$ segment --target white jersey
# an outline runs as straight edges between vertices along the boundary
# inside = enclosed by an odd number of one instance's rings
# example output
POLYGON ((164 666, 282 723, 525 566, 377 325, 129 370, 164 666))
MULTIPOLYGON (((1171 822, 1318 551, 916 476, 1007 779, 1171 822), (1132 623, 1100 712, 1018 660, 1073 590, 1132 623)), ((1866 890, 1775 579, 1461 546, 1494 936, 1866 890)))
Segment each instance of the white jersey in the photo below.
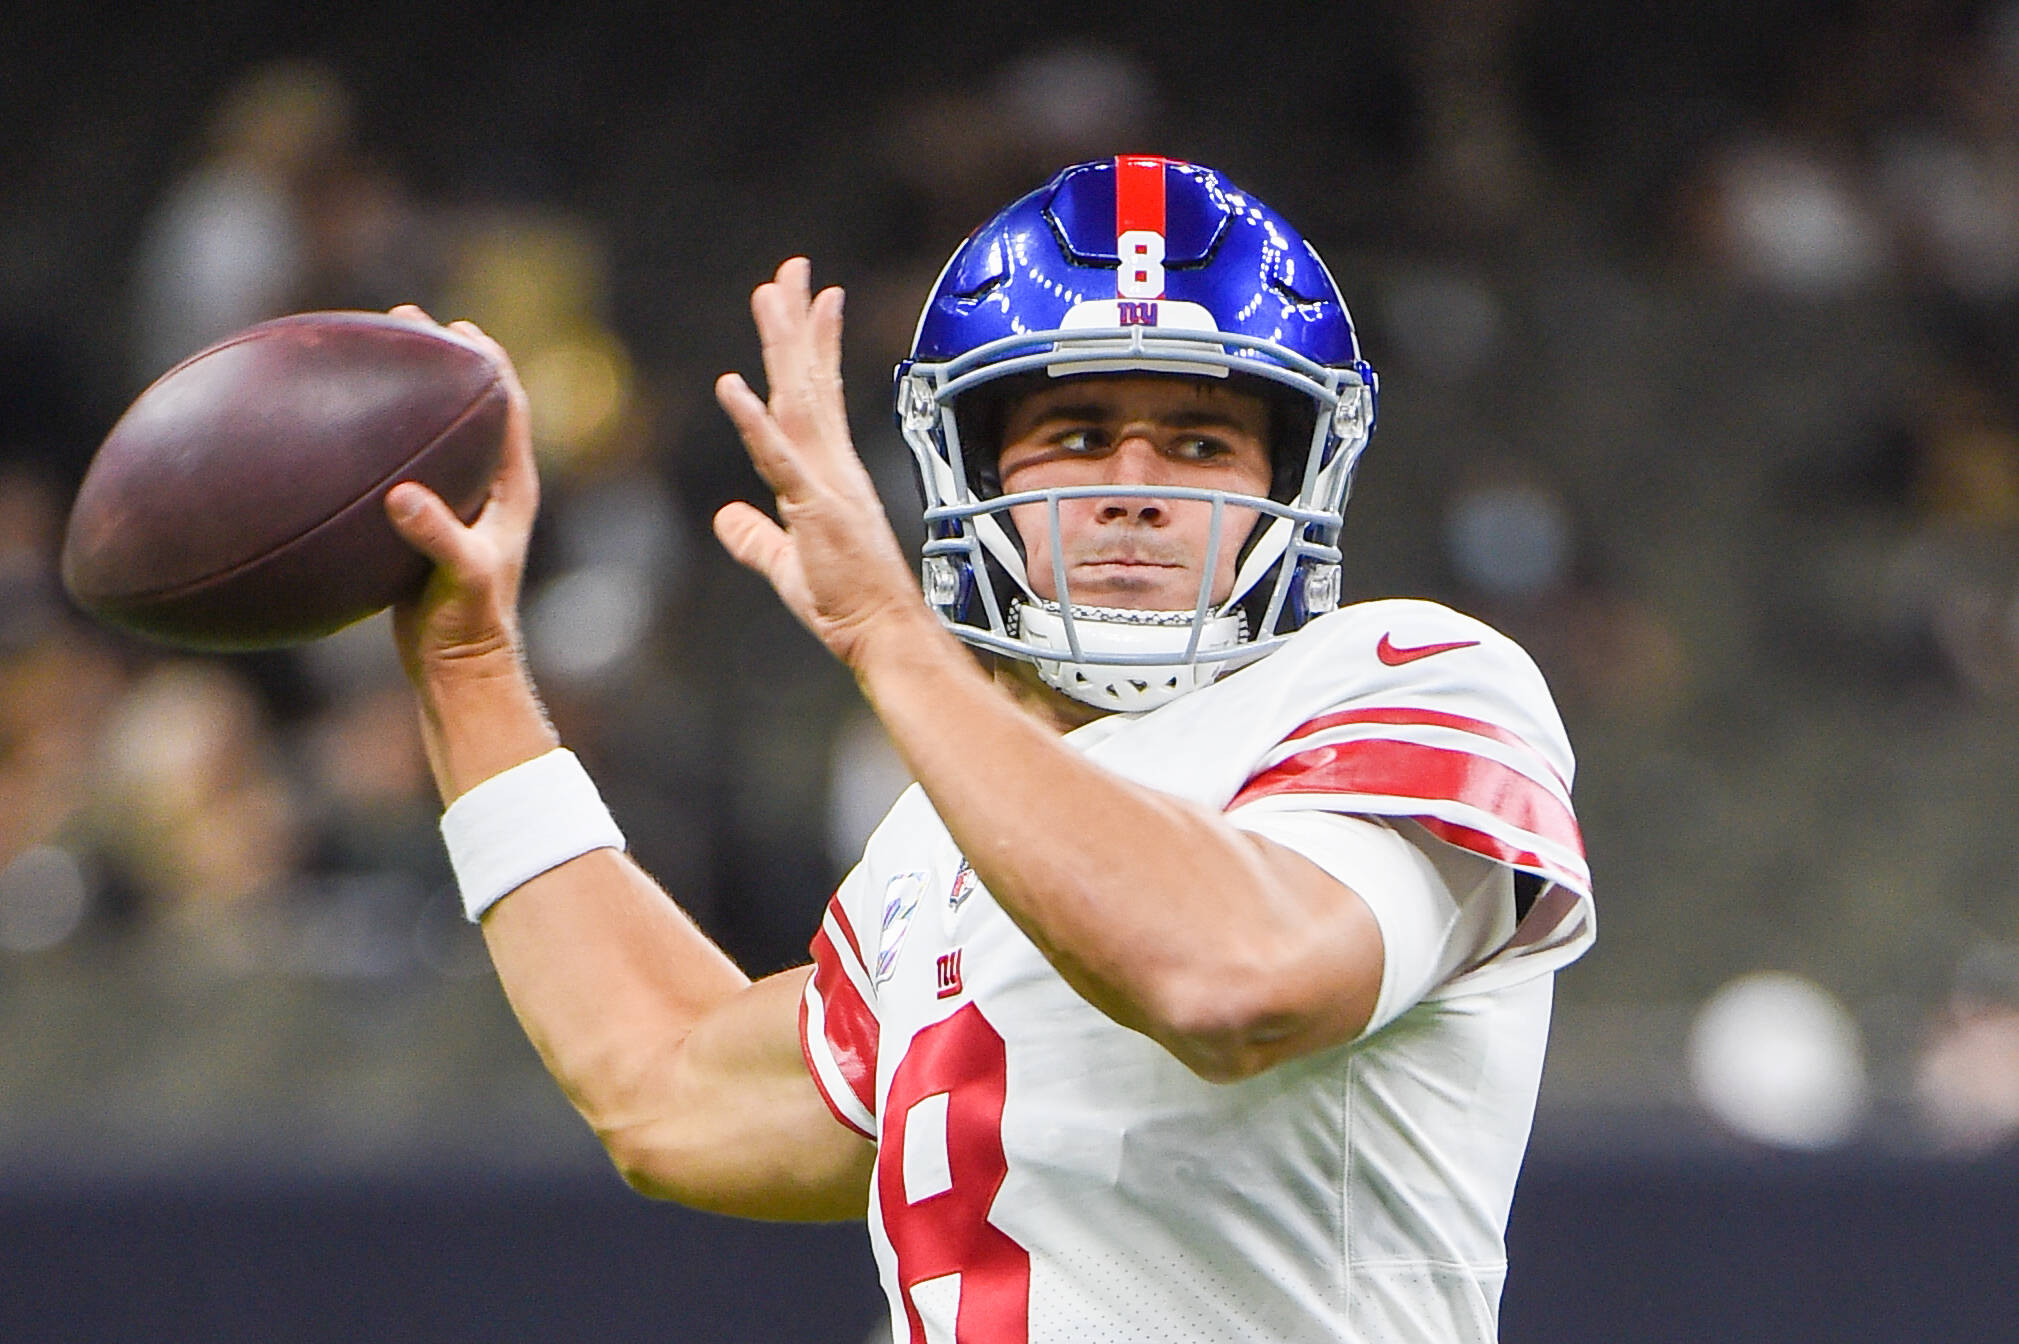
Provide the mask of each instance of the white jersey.
POLYGON ((838 1118, 879 1144, 868 1222, 898 1341, 986 1344, 1147 1341, 1488 1341, 1495 1338, 1506 1219, 1539 1085, 1553 971, 1582 953, 1594 934, 1588 877, 1570 801, 1571 751, 1540 675, 1519 647, 1487 627, 1431 602, 1385 601, 1352 606, 1313 622, 1274 655, 1148 714, 1099 720, 1066 739, 1118 775, 1226 811, 1232 822, 1297 848, 1364 896, 1383 930, 1386 970, 1373 1022, 1358 1040, 1227 1085, 1203 1081, 1147 1037, 1121 1027, 1077 996, 991 899, 916 786, 898 800, 829 904, 802 1008, 802 1040, 814 1079, 838 1118))

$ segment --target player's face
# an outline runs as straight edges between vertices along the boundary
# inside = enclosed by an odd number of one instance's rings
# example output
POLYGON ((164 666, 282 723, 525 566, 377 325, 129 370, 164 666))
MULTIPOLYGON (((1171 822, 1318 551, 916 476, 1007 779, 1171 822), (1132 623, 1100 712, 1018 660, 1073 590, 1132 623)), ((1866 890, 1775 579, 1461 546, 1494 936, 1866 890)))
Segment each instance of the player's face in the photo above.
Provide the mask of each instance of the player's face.
MULTIPOLYGON (((1262 398, 1214 379, 1127 374, 1071 377, 1042 388, 1013 405, 1006 419, 998 470, 1004 493, 1083 485, 1183 486, 1266 497, 1272 476, 1268 446, 1269 410, 1262 398)), ((1225 508, 1216 555, 1207 556, 1212 508, 1209 502, 1119 495, 1060 500, 1059 530, 1069 590, 1075 604, 1149 610, 1192 610, 1206 564, 1213 563, 1212 600, 1221 602, 1233 590, 1237 555, 1257 515, 1253 509, 1225 508)), ((1037 502, 1009 510, 1026 547, 1030 585, 1039 596, 1056 601, 1049 507, 1037 502)))

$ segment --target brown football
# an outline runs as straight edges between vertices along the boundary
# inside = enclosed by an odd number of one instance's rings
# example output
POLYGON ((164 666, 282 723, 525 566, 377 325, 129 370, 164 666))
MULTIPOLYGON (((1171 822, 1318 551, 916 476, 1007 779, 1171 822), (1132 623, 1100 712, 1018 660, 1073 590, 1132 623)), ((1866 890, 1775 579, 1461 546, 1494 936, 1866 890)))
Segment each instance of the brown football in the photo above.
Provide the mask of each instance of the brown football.
POLYGON ((479 513, 500 460, 507 402, 499 364, 483 347, 455 333, 372 312, 311 312, 264 322, 193 355, 157 379, 119 419, 93 459, 71 510, 61 563, 65 586, 79 606, 105 623, 169 644, 208 651, 271 648, 311 641, 384 608, 424 583, 429 564, 394 533, 384 513, 383 496, 397 482, 416 479, 432 488, 467 522, 479 513))

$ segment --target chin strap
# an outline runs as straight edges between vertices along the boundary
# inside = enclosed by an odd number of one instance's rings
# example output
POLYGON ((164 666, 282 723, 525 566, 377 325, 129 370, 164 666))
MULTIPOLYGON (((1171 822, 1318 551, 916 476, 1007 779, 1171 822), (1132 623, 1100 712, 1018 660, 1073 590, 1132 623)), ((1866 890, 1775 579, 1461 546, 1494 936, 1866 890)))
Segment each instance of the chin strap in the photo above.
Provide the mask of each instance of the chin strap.
POLYGON ((1147 712, 1215 680, 1233 661, 1201 656, 1235 649, 1248 638, 1245 613, 1200 616, 1190 611, 1150 611, 1116 608, 1073 606, 1069 633, 1064 613, 1056 602, 1022 601, 1014 605, 1015 636, 1043 652, 1033 660, 1042 681, 1073 699, 1103 710, 1127 713, 1147 712), (1142 662, 1092 664, 1074 659, 1075 641, 1081 656, 1142 658, 1142 662), (1197 653, 1189 662, 1186 657, 1197 626, 1197 653))

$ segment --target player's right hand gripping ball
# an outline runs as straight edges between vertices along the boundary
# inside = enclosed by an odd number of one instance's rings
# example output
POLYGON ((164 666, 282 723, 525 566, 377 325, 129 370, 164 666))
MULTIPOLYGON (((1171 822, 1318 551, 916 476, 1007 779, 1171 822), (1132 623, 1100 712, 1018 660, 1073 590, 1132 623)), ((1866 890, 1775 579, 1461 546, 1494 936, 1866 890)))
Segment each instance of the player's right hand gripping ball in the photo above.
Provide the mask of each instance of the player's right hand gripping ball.
POLYGON ((393 533, 382 502, 391 485, 413 479, 429 486, 467 523, 481 510, 500 461, 508 402, 500 365, 487 350, 454 332, 371 312, 315 312, 264 322, 191 356, 150 385, 120 419, 94 457, 72 509, 61 562, 65 586, 80 607, 107 624, 180 647, 210 650, 267 649, 309 641, 361 619, 419 589, 429 563, 393 533))

